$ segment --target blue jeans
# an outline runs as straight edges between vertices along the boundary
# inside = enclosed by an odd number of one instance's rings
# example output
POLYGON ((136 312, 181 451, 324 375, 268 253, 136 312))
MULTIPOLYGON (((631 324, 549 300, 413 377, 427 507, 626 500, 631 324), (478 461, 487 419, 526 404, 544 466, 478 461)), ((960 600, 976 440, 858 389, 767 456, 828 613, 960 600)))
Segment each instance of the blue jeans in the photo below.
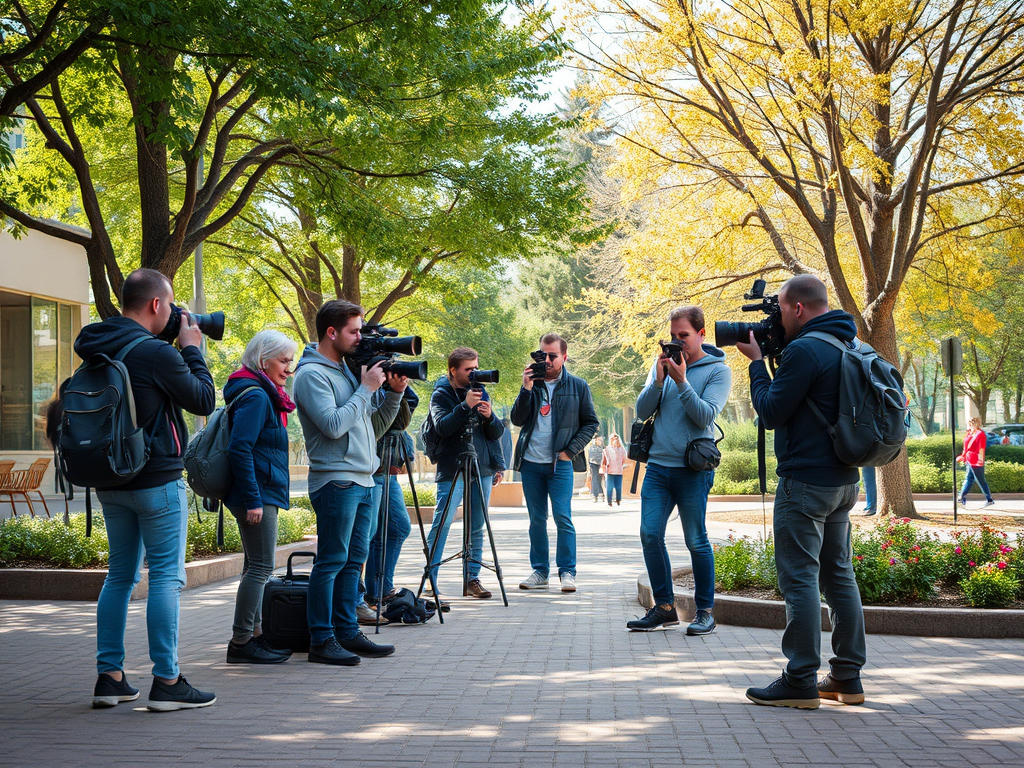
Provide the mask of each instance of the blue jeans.
POLYGON ((359 632, 356 612, 358 583, 363 564, 366 560, 371 519, 377 513, 373 503, 373 486, 366 487, 350 482, 330 482, 310 495, 317 522, 317 558, 310 575, 307 609, 307 617, 312 643, 320 646, 333 636, 340 640, 353 639, 359 632))
POLYGON ((410 518, 405 504, 403 492, 397 476, 380 474, 373 478, 383 497, 384 478, 388 477, 387 491, 389 500, 389 523, 386 530, 387 538, 384 560, 382 595, 376 595, 378 569, 383 545, 383 532, 378 526, 370 541, 368 557, 366 564, 365 577, 367 590, 374 598, 386 596, 394 587, 394 574, 403 543, 411 532, 410 518))
POLYGON ((547 529, 548 503, 549 498, 557 531, 556 546, 556 563, 559 574, 566 573, 576 576, 576 536, 571 517, 571 503, 574 480, 572 462, 559 459, 555 465, 522 461, 520 471, 525 499, 529 515, 530 560, 532 569, 547 577, 550 570, 549 542, 547 529))
MULTIPOLYGON (((457 508, 463 499, 463 482, 461 476, 453 484, 451 480, 436 483, 436 506, 430 530, 427 537, 428 551, 438 541, 432 564, 436 567, 443 558, 443 552, 451 525, 457 508), (442 527, 442 513, 449 497, 452 496, 451 506, 442 527)), ((481 498, 478 484, 474 478, 471 490, 471 512, 463 511, 463 523, 470 526, 470 560, 467 566, 468 580, 478 579, 481 569, 485 523, 483 508, 488 505, 493 485, 493 475, 486 475, 483 479, 483 498, 481 498)), ((437 567, 432 572, 435 579, 437 575, 437 567)))
POLYGON ((108 570, 97 604, 97 669, 99 673, 123 670, 125 656, 124 639, 129 601, 134 586, 139 582, 144 551, 148 559, 149 579, 146 617, 153 676, 173 680, 180 674, 177 659, 180 591, 185 585, 184 557, 187 531, 188 507, 184 481, 178 480, 143 490, 98 490, 97 495, 102 507, 109 545, 108 570))
POLYGON ((836 680, 857 678, 866 660, 865 628, 861 599, 851 561, 851 527, 848 514, 857 501, 857 484, 835 487, 814 486, 786 477, 779 479, 774 506, 775 557, 779 586, 786 604, 787 623, 782 639, 782 651, 789 661, 785 671, 786 678, 794 687, 814 686, 820 664, 821 620, 821 594, 828 603, 832 625, 832 646, 834 655, 830 662, 831 673, 836 680))
POLYGON ((872 512, 876 512, 877 498, 876 467, 863 467, 861 471, 865 495, 865 511, 872 512))
POLYGON ((665 540, 667 525, 673 509, 678 507, 686 544, 690 554, 695 585, 694 599, 697 610, 712 610, 714 603, 715 571, 713 550, 708 539, 705 522, 708 495, 714 479, 714 471, 698 472, 688 468, 667 467, 649 463, 641 491, 640 539, 655 602, 659 605, 674 604, 671 566, 665 540))
POLYGON ((622 486, 623 476, 610 474, 606 476, 606 498, 609 503, 613 500, 613 494, 615 501, 621 501, 622 495, 622 486))
POLYGON ((984 471, 984 466, 973 466, 968 464, 964 483, 960 493, 961 500, 965 502, 967 495, 970 491, 974 483, 976 482, 988 501, 993 501, 992 496, 985 478, 984 471))

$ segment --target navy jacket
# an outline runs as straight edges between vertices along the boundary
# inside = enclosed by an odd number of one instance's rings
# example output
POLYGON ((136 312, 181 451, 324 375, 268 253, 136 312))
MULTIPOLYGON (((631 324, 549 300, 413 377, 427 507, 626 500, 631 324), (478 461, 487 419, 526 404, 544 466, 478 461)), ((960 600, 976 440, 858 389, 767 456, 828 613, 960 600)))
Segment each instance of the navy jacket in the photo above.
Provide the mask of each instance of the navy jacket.
MULTIPOLYGON (((449 481, 454 478, 460 467, 459 458, 461 452, 464 427, 472 412, 464 403, 468 389, 456 389, 445 375, 437 381, 430 402, 430 415, 439 436, 436 482, 449 481)), ((493 415, 489 420, 481 417, 481 423, 473 432, 473 442, 477 455, 481 473, 484 478, 506 469, 500 442, 505 429, 500 420, 493 415)), ((489 401, 489 394, 484 390, 483 399, 489 401)))
POLYGON ((172 345, 158 339, 134 320, 120 315, 88 325, 82 329, 74 345, 76 353, 85 361, 97 353, 105 353, 112 358, 128 343, 140 336, 149 337, 127 354, 124 362, 129 373, 136 409, 137 423, 143 428, 150 451, 149 459, 141 472, 128 483, 117 488, 121 490, 135 490, 155 487, 181 479, 184 467, 183 456, 189 437, 182 409, 204 417, 211 414, 216 406, 216 394, 213 379, 199 349, 193 346, 178 350, 172 345))
POLYGON ((843 341, 850 341, 856 337, 857 330, 853 318, 844 312, 835 309, 808 322, 794 340, 787 343, 774 379, 770 379, 764 361, 752 361, 749 367, 751 398, 755 409, 767 430, 775 430, 775 450, 778 461, 777 474, 781 477, 789 477, 813 485, 833 487, 858 483, 859 471, 842 463, 835 454, 832 441, 823 424, 805 402, 809 398, 815 403, 829 422, 834 424, 838 417, 839 393, 839 375, 842 353, 826 341, 804 337, 810 330, 830 333, 843 341))
MULTIPOLYGON (((589 385, 582 379, 572 375, 564 368, 555 386, 552 398, 554 413, 553 451, 556 456, 563 451, 571 456, 574 471, 581 472, 587 471, 586 448, 596 434, 600 424, 593 403, 589 385)), ((534 428, 541 406, 543 384, 537 381, 530 391, 522 387, 511 409, 510 419, 513 425, 522 427, 515 450, 514 468, 518 471, 534 428)))
POLYGON ((289 449, 287 430, 277 409, 278 393, 271 383, 261 378, 257 380, 239 377, 229 379, 224 388, 224 399, 227 404, 233 404, 229 415, 231 428, 228 455, 232 473, 232 486, 223 502, 232 510, 247 510, 269 505, 288 510, 290 504, 289 449))

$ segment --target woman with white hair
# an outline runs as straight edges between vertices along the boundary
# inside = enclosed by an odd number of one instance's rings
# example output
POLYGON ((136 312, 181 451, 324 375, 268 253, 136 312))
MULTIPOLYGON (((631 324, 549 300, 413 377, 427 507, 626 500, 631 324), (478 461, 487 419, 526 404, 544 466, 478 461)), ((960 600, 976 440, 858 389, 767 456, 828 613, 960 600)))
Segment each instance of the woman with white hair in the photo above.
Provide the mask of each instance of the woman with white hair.
POLYGON ((250 340, 242 356, 242 367, 231 374, 224 388, 225 403, 230 406, 230 437, 228 453, 232 474, 232 486, 224 502, 238 523, 246 561, 237 594, 231 640, 227 650, 227 663, 271 664, 285 662, 292 652, 272 647, 263 637, 261 631, 261 608, 264 588, 274 568, 278 526, 278 510, 289 508, 289 465, 287 417, 296 407, 283 388, 292 369, 297 343, 276 330, 262 330, 250 340))

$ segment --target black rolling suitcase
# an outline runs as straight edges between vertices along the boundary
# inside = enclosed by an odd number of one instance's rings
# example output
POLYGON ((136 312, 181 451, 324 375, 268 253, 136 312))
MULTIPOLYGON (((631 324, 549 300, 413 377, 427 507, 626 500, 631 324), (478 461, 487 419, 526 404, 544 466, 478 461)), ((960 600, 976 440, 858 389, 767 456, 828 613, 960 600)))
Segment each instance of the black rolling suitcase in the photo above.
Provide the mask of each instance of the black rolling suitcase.
POLYGON ((290 553, 285 576, 273 575, 268 581, 264 590, 262 609, 262 631, 268 642, 274 647, 290 649, 294 652, 308 652, 310 641, 307 618, 307 600, 309 581, 309 573, 294 573, 292 563, 294 557, 312 557, 315 563, 316 555, 312 552, 303 551, 290 553))

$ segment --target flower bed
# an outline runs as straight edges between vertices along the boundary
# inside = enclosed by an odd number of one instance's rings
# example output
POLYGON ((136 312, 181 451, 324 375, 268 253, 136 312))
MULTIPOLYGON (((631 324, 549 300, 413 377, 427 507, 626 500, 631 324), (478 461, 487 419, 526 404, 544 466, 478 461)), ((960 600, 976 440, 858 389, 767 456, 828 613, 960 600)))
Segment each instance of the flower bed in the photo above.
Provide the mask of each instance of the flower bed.
MULTIPOLYGON (((1018 533, 1014 540, 984 523, 976 529, 953 531, 951 541, 941 541, 938 534, 923 531, 905 519, 883 520, 866 532, 853 530, 854 570, 864 603, 871 605, 949 603, 951 597, 966 605, 981 608, 1000 608, 1024 601, 1024 535, 1018 533)), ((771 591, 778 595, 773 539, 730 538, 729 543, 715 546, 717 588, 725 592, 746 591, 756 593, 771 591)))

